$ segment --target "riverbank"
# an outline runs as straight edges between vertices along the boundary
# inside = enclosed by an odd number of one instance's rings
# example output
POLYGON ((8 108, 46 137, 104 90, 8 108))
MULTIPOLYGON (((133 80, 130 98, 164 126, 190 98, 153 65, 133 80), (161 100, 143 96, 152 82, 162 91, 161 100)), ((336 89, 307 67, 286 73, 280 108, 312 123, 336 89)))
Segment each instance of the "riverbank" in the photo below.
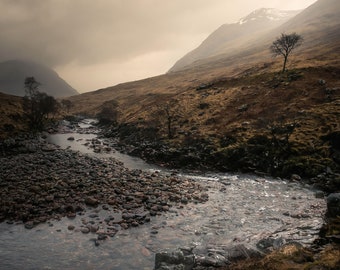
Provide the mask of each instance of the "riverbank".
POLYGON ((137 126, 124 124, 116 126, 101 126, 101 133, 103 137, 111 139, 114 147, 127 154, 139 157, 148 162, 169 168, 178 169, 198 170, 203 171, 238 172, 290 179, 303 182, 322 190, 328 194, 340 191, 340 177, 338 161, 339 150, 337 143, 340 133, 336 133, 326 138, 332 146, 326 151, 323 143, 318 149, 311 150, 303 147, 299 147, 297 142, 286 142, 284 147, 279 143, 265 133, 256 135, 246 142, 238 143, 236 138, 224 138, 225 142, 218 142, 213 138, 205 138, 183 141, 171 140, 158 137, 155 133, 151 138, 148 130, 137 126), (329 157, 321 157, 321 151, 326 153, 329 157))
MULTIPOLYGON (((322 193, 301 193, 299 184, 295 182, 274 181, 263 178, 240 179, 232 177, 226 179, 214 180, 214 184, 200 185, 195 177, 184 177, 152 171, 128 170, 118 161, 111 158, 100 158, 58 148, 54 145, 49 144, 43 139, 25 138, 7 141, 8 146, 2 145, 1 168, 1 178, 6 179, 2 184, 2 204, 11 220, 22 220, 28 230, 40 223, 52 219, 60 219, 65 216, 71 219, 82 216, 82 222, 76 227, 69 226, 67 230, 85 233, 95 233, 97 236, 93 243, 98 244, 107 237, 112 237, 122 229, 135 228, 143 224, 149 223, 153 215, 157 216, 170 214, 167 228, 183 227, 183 219, 176 225, 171 220, 171 215, 176 208, 177 215, 183 210, 182 214, 187 216, 184 235, 193 235, 196 239, 195 244, 184 247, 184 251, 194 257, 197 269, 207 269, 207 267, 222 267, 234 260, 262 257, 264 253, 257 251, 249 243, 262 243, 266 246, 257 246, 268 251, 294 241, 305 241, 310 245, 320 229, 324 212, 322 205, 323 198, 315 199, 315 196, 322 196, 322 193), (186 205, 199 204, 203 201, 209 204, 207 211, 208 223, 202 226, 202 210, 185 211, 186 205), (238 236, 230 238, 230 234, 238 227, 243 228, 238 236), (268 233, 256 233, 251 230, 263 226, 261 230, 265 231, 269 229, 268 233), (213 233, 219 234, 218 240, 210 238, 213 233), (208 197, 214 198, 214 205, 207 202, 208 197), (286 205, 282 209, 278 207, 277 203, 286 205), (262 225, 255 225, 259 217, 262 225), (288 210, 288 205, 292 206, 295 210, 288 210), (87 209, 96 210, 86 214, 87 209), (95 212, 104 211, 104 215, 95 212)), ((88 143, 98 145, 96 149, 110 146, 107 142, 103 143, 96 139, 88 143)), ((158 229, 153 228, 149 234, 158 234, 158 229)), ((145 249, 142 249, 144 253, 151 253, 145 249)), ((82 144, 88 144, 83 140, 82 144)))

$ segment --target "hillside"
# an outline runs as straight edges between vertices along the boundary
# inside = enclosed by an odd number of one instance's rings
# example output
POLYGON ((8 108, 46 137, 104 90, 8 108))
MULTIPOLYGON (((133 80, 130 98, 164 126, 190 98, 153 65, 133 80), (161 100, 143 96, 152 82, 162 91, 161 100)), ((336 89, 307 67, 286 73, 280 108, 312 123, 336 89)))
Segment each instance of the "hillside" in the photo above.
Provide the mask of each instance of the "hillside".
POLYGON ((157 95, 166 96, 173 95, 209 82, 209 81, 238 76, 244 72, 253 72, 260 68, 263 73, 281 69, 281 59, 272 57, 269 49, 270 45, 281 32, 296 32, 304 36, 304 43, 292 56, 288 62, 288 69, 330 65, 335 67, 339 65, 340 45, 340 23, 337 19, 340 15, 340 2, 333 0, 320 0, 284 23, 279 20, 280 26, 268 32, 264 35, 260 35, 257 39, 239 46, 239 50, 234 51, 227 55, 223 54, 206 58, 196 62, 184 69, 159 76, 138 81, 121 84, 70 98, 74 105, 74 112, 94 114, 98 112, 102 103, 114 99, 120 104, 121 116, 123 121, 130 121, 139 117, 135 114, 153 102, 154 98, 158 99, 157 95))
POLYGON ((24 83, 26 77, 35 77, 36 80, 41 83, 39 90, 57 98, 58 97, 65 97, 75 95, 79 93, 74 89, 61 78, 59 76, 54 70, 45 66, 33 62, 25 61, 13 60, 0 63, 0 91, 9 94, 19 96, 25 96, 24 83))
POLYGON ((22 101, 21 97, 14 96, 5 94, 0 92, 0 140, 10 136, 15 135, 27 129, 27 125, 23 117, 22 101))
MULTIPOLYGON (((182 65, 178 68, 173 67, 170 72, 178 70, 193 69, 205 69, 234 65, 237 58, 237 65, 241 62, 246 63, 255 63, 260 59, 269 61, 272 57, 268 48, 274 39, 282 33, 287 33, 296 32, 304 37, 304 44, 298 51, 299 54, 312 54, 316 60, 322 61, 327 60, 337 59, 340 51, 340 34, 339 36, 340 23, 338 19, 340 12, 340 2, 335 0, 319 0, 292 18, 271 30, 262 32, 258 31, 256 36, 246 36, 239 41, 235 40, 236 44, 228 44, 222 45, 218 52, 213 55, 203 55, 190 64, 182 65)), ((211 38, 209 38, 199 47, 187 55, 195 54, 196 50, 202 50, 205 44, 211 38)), ((302 61, 309 60, 308 56, 307 58, 301 58, 295 61, 302 61)), ((181 58, 178 62, 182 62, 181 58)), ((186 56, 183 59, 185 60, 186 56)))
POLYGON ((175 64, 169 71, 170 72, 178 71, 185 68, 190 67, 190 65, 199 60, 224 54, 235 54, 236 51, 250 40, 251 40, 265 34, 272 29, 276 28, 297 14, 300 11, 282 11, 274 9, 262 8, 263 9, 256 10, 247 16, 239 20, 239 22, 231 24, 225 24, 220 27, 205 39, 199 47, 190 52, 182 58, 178 60, 175 64))

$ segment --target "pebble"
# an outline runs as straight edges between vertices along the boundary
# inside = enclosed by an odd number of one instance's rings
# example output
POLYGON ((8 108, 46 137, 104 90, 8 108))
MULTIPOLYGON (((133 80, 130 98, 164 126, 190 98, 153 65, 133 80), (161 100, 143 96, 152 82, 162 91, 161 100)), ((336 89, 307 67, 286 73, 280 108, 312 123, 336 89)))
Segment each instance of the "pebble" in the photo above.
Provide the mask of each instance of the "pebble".
POLYGON ((90 229, 86 227, 82 228, 81 227, 80 231, 85 234, 86 234, 90 232, 90 229))
POLYGON ((32 229, 34 227, 34 223, 32 221, 28 221, 30 222, 25 223, 25 228, 28 229, 32 229))
MULTIPOLYGON (((151 220, 151 216, 159 215, 164 212, 171 211, 172 206, 182 208, 179 203, 186 204, 193 201, 206 202, 208 197, 202 186, 193 180, 182 181, 180 177, 174 175, 170 176, 157 172, 147 172, 140 170, 130 170, 124 167, 122 163, 112 158, 100 158, 86 155, 66 149, 61 149, 49 144, 45 140, 36 138, 13 139, 11 147, 7 147, 5 151, 0 152, 0 175, 1 183, 0 196, 1 200, 0 211, 0 222, 6 220, 10 222, 25 221, 25 228, 30 229, 41 222, 54 219, 58 220, 65 216, 72 219, 79 215, 83 215, 88 207, 94 208, 92 212, 82 222, 87 227, 83 227, 79 230, 84 233, 95 232, 99 229, 98 224, 119 224, 119 229, 126 229, 139 226, 151 220), (111 213, 123 213, 123 222, 114 218, 111 213), (108 212, 102 219, 98 214, 99 210, 108 212)), ((69 226, 68 230, 76 230, 69 226)))

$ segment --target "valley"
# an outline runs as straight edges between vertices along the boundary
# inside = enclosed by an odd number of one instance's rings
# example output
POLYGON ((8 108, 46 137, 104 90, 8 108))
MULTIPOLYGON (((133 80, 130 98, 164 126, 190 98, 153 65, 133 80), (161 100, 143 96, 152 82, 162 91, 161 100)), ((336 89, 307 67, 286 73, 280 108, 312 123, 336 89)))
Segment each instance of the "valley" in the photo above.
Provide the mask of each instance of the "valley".
MULTIPOLYGON (((120 84, 80 94, 66 84, 66 93, 56 89, 59 113, 45 118, 44 130, 30 130, 22 93, 0 90, 0 185, 1 202, 0 207, 0 239, 7 243, 1 252, 6 269, 25 267, 25 262, 15 266, 16 251, 22 244, 21 239, 35 239, 52 244, 58 239, 64 242, 55 247, 67 270, 75 265, 85 269, 100 265, 105 269, 112 269, 111 258, 116 262, 116 269, 169 269, 179 266, 188 269, 337 269, 340 265, 339 230, 340 218, 340 25, 339 21, 340 7, 338 0, 320 0, 303 10, 285 11, 262 9, 253 12, 236 23, 222 25, 196 48, 182 57, 165 74, 120 84), (303 43, 289 55, 286 72, 282 72, 283 57, 273 57, 269 45, 282 34, 295 32, 303 37, 303 43), (108 251, 114 245, 127 247, 125 254, 115 247, 113 254, 108 251), (69 247, 65 253, 63 243, 69 247), (138 258, 137 265, 130 262, 138 258)), ((50 253, 44 245, 44 257, 41 261, 32 242, 23 252, 27 258, 32 255, 41 268, 49 266, 50 253)), ((10 76, 3 70, 1 80, 7 83, 10 76)), ((15 82, 21 90, 22 77, 15 82)))

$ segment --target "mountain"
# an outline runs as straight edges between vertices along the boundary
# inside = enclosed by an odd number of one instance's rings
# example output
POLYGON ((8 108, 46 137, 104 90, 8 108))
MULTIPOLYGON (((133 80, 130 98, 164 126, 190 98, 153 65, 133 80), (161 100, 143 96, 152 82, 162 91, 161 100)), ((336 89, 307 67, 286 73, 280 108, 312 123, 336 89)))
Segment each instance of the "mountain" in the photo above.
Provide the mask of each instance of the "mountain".
POLYGON ((282 11, 270 8, 262 8, 255 11, 245 17, 240 19, 237 23, 229 24, 225 24, 220 27, 210 35, 208 37, 200 46, 192 51, 176 62, 174 66, 170 70, 170 72, 177 71, 187 67, 188 66, 198 60, 216 56, 225 53, 234 53, 242 44, 246 43, 246 41, 264 34, 270 30, 279 26, 301 11, 282 11))
MULTIPOLYGON (((165 98, 173 97, 190 89, 221 79, 232 78, 258 72, 270 72, 282 70, 282 62, 280 58, 274 59, 271 54, 269 48, 272 42, 283 32, 289 33, 296 32, 304 37, 303 45, 295 51, 288 63, 288 70, 292 67, 299 68, 322 66, 340 66, 340 20, 340 0, 320 0, 294 16, 289 12, 282 12, 271 9, 264 9, 256 11, 241 20, 236 24, 222 26, 222 28, 230 28, 244 29, 251 22, 259 21, 259 25, 263 25, 261 21, 271 21, 280 25, 264 32, 254 29, 260 34, 249 39, 243 34, 239 34, 243 38, 236 38, 237 42, 230 42, 237 45, 237 49, 220 48, 219 53, 198 60, 186 66, 159 76, 137 81, 125 83, 72 97, 75 113, 97 113, 103 101, 116 100, 121 104, 122 112, 122 117, 131 120, 138 118, 138 113, 142 112, 154 103, 158 96, 165 98), (288 13, 292 16, 289 20, 282 22, 280 18, 286 17, 288 13)), ((217 35, 215 30, 212 36, 228 39, 231 35, 217 35)), ((207 39, 203 44, 209 48, 207 39)))
MULTIPOLYGON (((169 70, 170 72, 188 69, 198 68, 203 69, 215 67, 230 66, 241 63, 255 64, 260 59, 267 61, 271 61, 272 56, 268 48, 275 39, 282 33, 289 33, 296 32, 304 37, 303 45, 296 51, 297 61, 305 62, 307 54, 314 54, 314 61, 337 61, 340 50, 340 23, 339 19, 340 13, 340 1, 336 0, 319 0, 307 8, 296 15, 285 21, 275 20, 270 19, 270 12, 266 12, 267 16, 261 15, 262 19, 256 17, 256 13, 262 14, 258 11, 241 20, 236 24, 231 25, 227 28, 235 27, 242 32, 242 26, 247 26, 252 27, 251 24, 257 25, 257 21, 265 20, 279 23, 275 27, 263 31, 254 29, 255 34, 243 34, 240 38, 232 39, 232 41, 224 43, 211 53, 207 54, 197 54, 197 51, 202 51, 204 47, 203 44, 208 43, 209 38, 203 42, 201 46, 189 53, 181 59, 169 70), (189 60, 192 55, 196 56, 194 61, 189 60)), ((226 35, 232 35, 234 32, 225 32, 226 35)), ((211 36, 215 36, 216 31, 220 32, 218 28, 211 36)), ((211 40, 209 43, 214 44, 211 40)), ((224 28, 228 26, 221 26, 224 28)))
MULTIPOLYGON (((339 18, 340 14, 340 1, 336 0, 319 0, 300 13, 295 17, 278 27, 275 32, 277 33, 286 32, 296 32, 302 35, 304 39, 304 51, 309 50, 316 52, 321 49, 326 49, 328 53, 338 53, 340 44, 340 22, 339 18)), ((320 56, 326 52, 321 50, 320 56)))
POLYGON ((55 71, 50 68, 37 63, 27 61, 15 60, 11 60, 4 62, 0 63, 0 92, 18 96, 25 96, 24 84, 25 78, 33 76, 41 84, 39 90, 57 98, 71 96, 79 93, 74 89, 61 78, 59 76, 55 71))

